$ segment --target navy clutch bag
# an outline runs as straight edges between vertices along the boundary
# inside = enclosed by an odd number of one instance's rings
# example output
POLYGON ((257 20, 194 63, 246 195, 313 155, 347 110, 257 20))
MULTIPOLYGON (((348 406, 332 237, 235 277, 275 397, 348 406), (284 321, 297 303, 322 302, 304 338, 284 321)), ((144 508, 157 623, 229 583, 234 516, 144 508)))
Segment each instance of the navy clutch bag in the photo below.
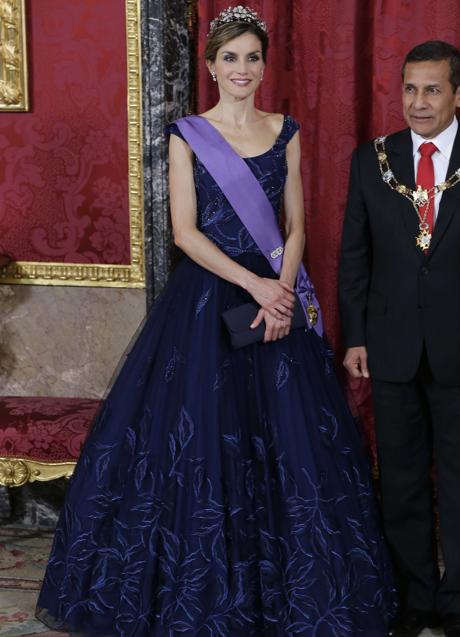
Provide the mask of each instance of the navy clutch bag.
MULTIPOLYGON (((238 349, 250 344, 262 341, 265 333, 265 323, 263 320, 260 325, 252 329, 249 327, 256 317, 260 307, 255 303, 247 303, 223 312, 221 316, 229 333, 233 349, 238 349)), ((297 297, 296 300, 290 330, 306 326, 307 323, 305 314, 297 297)))

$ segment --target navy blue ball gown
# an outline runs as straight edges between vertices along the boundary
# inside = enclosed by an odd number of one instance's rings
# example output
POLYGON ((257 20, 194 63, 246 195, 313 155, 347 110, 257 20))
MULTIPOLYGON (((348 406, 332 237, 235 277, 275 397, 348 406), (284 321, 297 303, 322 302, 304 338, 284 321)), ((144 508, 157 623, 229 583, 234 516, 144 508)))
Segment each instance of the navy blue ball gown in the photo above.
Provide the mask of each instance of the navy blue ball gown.
MULTIPOLYGON (((220 316, 222 312, 249 300, 246 292, 183 257, 155 304, 111 389, 85 445, 66 498, 38 603, 37 616, 51 627, 87 637, 258 637, 383 637, 396 605, 391 570, 381 532, 362 442, 336 378, 329 347, 314 331, 294 330, 283 340, 231 350, 220 316)), ((275 275, 204 166, 196 159, 194 168, 200 229, 232 258, 263 277, 275 275)), ((268 152, 246 160, 273 204, 274 214, 279 212, 287 170, 286 145, 299 126, 287 115, 278 139, 268 152)), ((180 135, 175 124, 169 132, 180 135)))

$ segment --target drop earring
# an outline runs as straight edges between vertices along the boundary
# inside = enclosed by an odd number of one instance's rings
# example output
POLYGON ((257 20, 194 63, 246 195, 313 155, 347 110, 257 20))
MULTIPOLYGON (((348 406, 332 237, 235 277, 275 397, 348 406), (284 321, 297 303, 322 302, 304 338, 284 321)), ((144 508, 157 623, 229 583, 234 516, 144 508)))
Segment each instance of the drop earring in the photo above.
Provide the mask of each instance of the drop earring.
POLYGON ((215 71, 211 71, 212 80, 215 82, 217 81, 216 75, 215 71))

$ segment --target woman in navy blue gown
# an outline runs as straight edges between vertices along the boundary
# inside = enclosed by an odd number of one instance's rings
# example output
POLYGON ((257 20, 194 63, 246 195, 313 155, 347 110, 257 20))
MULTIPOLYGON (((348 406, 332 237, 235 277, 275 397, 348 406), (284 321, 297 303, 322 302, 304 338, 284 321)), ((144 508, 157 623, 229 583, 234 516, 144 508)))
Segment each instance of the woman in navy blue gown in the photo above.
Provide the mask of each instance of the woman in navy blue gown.
POLYGON ((38 603, 37 616, 53 628, 88 637, 178 637, 299 636, 306 637, 383 637, 394 611, 394 591, 362 443, 334 373, 330 350, 315 330, 290 329, 293 289, 303 250, 303 212, 298 125, 290 116, 264 113, 254 107, 254 95, 264 70, 267 41, 265 26, 252 12, 233 9, 217 16, 208 39, 207 64, 221 92, 217 106, 201 116, 225 138, 259 181, 277 217, 284 202, 286 240, 281 274, 278 278, 204 164, 194 155, 176 123, 170 126, 171 206, 175 239, 185 254, 146 321, 105 402, 83 450, 66 498, 38 603), (220 317, 223 311, 254 299, 260 307, 256 322, 265 320, 265 341, 232 350, 220 317))

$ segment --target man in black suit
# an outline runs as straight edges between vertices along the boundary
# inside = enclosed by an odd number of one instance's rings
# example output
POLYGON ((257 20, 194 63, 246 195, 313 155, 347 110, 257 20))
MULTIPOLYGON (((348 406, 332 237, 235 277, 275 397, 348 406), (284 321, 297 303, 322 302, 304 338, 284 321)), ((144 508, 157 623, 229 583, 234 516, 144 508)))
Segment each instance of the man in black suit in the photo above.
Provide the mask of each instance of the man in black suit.
POLYGON ((417 637, 426 626, 435 626, 440 616, 447 637, 460 637, 460 182, 460 137, 455 109, 460 106, 460 51, 445 42, 433 41, 416 46, 407 56, 402 71, 402 99, 404 116, 409 128, 359 147, 353 155, 347 208, 344 224, 339 279, 340 306, 347 350, 343 365, 353 377, 371 377, 375 412, 382 495, 384 530, 393 555, 402 611, 394 636, 417 637), (433 462, 440 521, 440 537, 446 571, 441 579, 439 574, 433 506, 433 462))

